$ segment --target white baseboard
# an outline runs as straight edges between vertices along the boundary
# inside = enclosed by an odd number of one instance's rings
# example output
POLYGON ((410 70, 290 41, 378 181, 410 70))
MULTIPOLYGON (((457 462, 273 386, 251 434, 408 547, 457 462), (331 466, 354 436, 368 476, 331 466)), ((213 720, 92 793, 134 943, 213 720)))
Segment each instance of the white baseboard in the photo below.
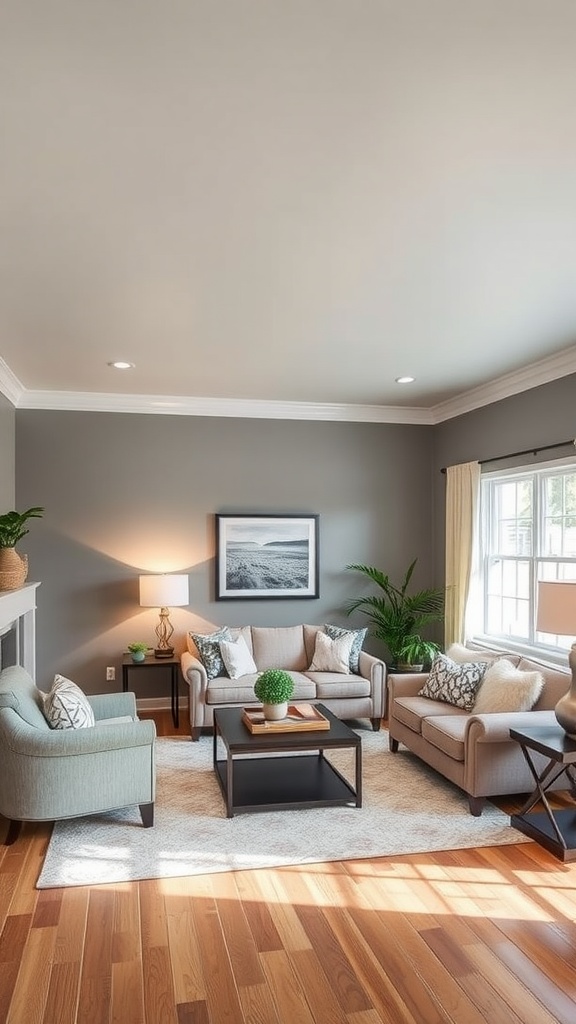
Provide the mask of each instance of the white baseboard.
MULTIPOLYGON (((157 698, 141 698, 136 701, 137 710, 152 711, 171 710, 171 706, 170 699, 165 697, 159 697, 157 698)), ((179 702, 179 707, 180 713, 188 710, 188 699, 184 697, 180 697, 179 702)))

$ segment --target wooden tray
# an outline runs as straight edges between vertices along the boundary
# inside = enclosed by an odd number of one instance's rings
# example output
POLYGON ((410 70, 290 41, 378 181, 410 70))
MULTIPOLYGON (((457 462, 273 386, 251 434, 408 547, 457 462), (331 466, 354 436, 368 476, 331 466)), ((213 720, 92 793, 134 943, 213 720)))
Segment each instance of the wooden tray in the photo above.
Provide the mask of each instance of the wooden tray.
POLYGON ((243 709, 243 721, 253 734, 329 730, 330 722, 312 704, 306 704, 290 705, 288 709, 288 714, 286 718, 276 721, 271 721, 264 719, 263 712, 258 709, 247 708, 243 709))

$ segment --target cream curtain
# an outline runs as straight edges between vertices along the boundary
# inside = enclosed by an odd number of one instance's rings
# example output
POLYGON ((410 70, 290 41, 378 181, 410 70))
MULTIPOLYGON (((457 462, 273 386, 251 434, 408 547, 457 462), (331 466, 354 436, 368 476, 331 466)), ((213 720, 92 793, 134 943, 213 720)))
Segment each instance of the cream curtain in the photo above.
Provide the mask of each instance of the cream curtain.
POLYGON ((467 614, 474 573, 474 556, 479 502, 480 466, 478 461, 447 467, 446 514, 446 594, 444 639, 446 650, 453 642, 462 643, 466 640, 467 614))

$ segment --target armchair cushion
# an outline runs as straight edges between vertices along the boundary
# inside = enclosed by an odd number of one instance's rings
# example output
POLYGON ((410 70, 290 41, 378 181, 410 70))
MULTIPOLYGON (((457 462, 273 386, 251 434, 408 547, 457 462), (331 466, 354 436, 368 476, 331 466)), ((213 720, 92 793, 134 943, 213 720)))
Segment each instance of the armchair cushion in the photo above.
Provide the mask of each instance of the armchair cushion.
POLYGON ((80 688, 72 681, 56 673, 51 690, 44 697, 44 712, 49 725, 55 729, 81 729, 93 727, 95 723, 94 712, 90 703, 80 688))

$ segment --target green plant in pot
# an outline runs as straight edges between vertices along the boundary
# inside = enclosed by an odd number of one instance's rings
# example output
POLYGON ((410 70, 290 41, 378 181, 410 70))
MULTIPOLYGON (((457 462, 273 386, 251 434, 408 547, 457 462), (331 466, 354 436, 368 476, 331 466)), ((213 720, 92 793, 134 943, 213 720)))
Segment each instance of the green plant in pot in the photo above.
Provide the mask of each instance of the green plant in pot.
POLYGON ((407 636, 398 657, 397 667, 398 671, 421 671, 430 665, 434 658, 440 651, 439 645, 432 641, 424 639, 418 634, 407 636))
POLYGON ((254 688, 256 698, 262 702, 264 718, 273 721, 285 718, 288 712, 288 702, 292 696, 294 688, 294 682, 289 673, 280 669, 269 669, 262 672, 257 678, 254 688))
POLYGON ((395 668, 406 659, 403 650, 409 638, 417 636, 420 640, 420 629, 433 622, 443 621, 444 613, 444 590, 440 588, 428 588, 409 594, 409 587, 417 560, 415 558, 408 568, 399 586, 392 583, 389 576, 377 568, 358 564, 350 565, 346 568, 362 573, 380 588, 381 593, 352 601, 348 608, 348 614, 360 609, 368 618, 371 624, 370 634, 385 644, 389 653, 391 666, 395 668))
POLYGON ((148 644, 145 642, 133 642, 128 645, 128 650, 130 653, 134 662, 140 662, 144 661, 148 650, 148 644))
POLYGON ((25 583, 28 572, 28 560, 26 555, 21 555, 15 550, 15 546, 29 531, 27 524, 29 519, 42 516, 44 512, 44 507, 32 507, 20 513, 15 510, 7 512, 0 516, 0 590, 7 590, 16 589, 25 583))

